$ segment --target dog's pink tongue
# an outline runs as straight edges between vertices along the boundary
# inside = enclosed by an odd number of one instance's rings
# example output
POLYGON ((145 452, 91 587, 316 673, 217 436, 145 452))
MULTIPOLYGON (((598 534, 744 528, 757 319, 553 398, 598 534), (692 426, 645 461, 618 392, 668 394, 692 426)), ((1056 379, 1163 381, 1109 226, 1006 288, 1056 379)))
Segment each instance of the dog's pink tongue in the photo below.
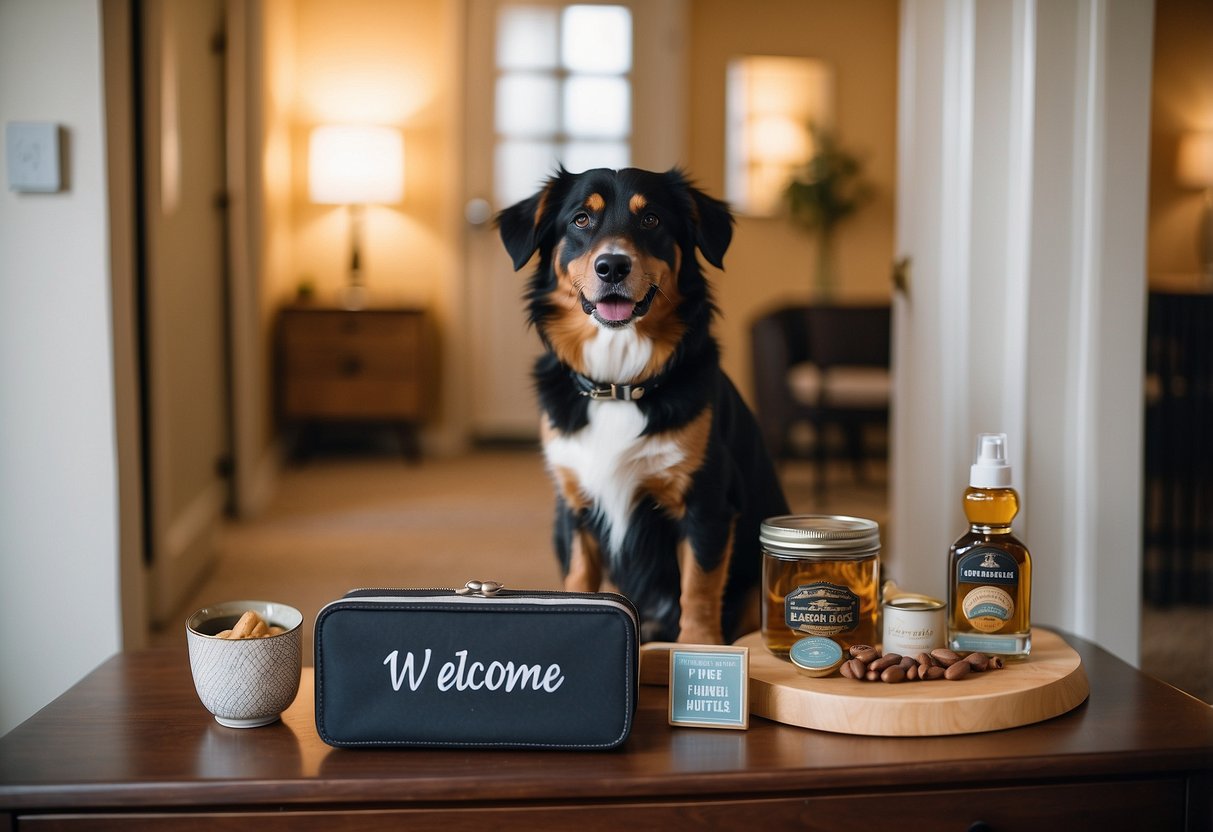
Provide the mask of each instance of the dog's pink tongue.
POLYGON ((619 299, 603 299, 596 304, 596 311, 603 320, 615 322, 624 321, 630 318, 635 304, 629 300, 619 299))

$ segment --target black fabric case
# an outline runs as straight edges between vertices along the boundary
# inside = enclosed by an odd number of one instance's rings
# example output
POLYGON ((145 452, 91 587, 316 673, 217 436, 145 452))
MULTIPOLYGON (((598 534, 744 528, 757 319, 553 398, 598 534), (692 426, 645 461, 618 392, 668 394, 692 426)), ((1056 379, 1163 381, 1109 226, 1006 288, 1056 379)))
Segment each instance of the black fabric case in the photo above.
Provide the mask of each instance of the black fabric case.
POLYGON ((446 589, 361 589, 321 608, 315 623, 315 703, 317 732, 326 743, 339 747, 432 747, 562 749, 587 750, 615 748, 626 740, 631 728, 637 693, 638 615, 628 599, 616 594, 500 590, 490 596, 446 589))

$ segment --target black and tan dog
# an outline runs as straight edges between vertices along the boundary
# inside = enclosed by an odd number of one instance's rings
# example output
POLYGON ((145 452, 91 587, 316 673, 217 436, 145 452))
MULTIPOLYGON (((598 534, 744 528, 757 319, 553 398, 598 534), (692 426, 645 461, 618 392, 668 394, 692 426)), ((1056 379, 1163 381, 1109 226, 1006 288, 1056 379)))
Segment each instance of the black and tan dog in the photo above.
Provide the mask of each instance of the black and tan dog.
POLYGON ((719 644, 757 626, 757 586, 761 574, 757 527, 766 516, 787 513, 786 502, 751 412, 720 368, 718 347, 709 330, 715 309, 695 251, 719 269, 733 233, 728 206, 693 187, 681 172, 597 169, 576 175, 560 170, 536 195, 501 212, 497 219, 503 241, 517 271, 538 251, 538 266, 527 293, 531 321, 546 347, 533 372, 541 406, 544 453, 558 493, 554 539, 569 591, 597 591, 605 575, 641 612, 644 639, 719 644))

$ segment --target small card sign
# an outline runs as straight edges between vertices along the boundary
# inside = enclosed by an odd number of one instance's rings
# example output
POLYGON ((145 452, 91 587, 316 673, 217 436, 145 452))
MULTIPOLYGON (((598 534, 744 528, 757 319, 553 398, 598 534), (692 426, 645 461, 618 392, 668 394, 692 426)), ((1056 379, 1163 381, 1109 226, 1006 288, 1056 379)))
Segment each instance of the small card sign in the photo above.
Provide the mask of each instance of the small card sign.
POLYGON ((740 729, 748 728, 749 715, 748 700, 748 647, 690 647, 678 646, 670 648, 669 719, 670 725, 740 729))

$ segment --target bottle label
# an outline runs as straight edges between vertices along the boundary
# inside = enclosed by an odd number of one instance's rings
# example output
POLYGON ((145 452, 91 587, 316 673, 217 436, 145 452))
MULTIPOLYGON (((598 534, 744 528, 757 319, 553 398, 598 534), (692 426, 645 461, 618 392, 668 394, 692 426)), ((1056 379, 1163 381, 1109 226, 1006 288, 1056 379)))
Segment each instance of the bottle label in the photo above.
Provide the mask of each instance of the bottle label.
POLYGON ((1012 557, 1001 550, 990 548, 982 548, 969 553, 958 561, 956 578, 958 583, 1017 586, 1019 578, 1018 565, 1012 557))
POLYGON ((1019 568, 1013 558, 1000 550, 987 548, 976 550, 966 555, 957 562, 956 584, 979 584, 964 595, 961 606, 965 617, 975 630, 986 633, 997 632, 1011 619, 1015 611, 1015 596, 1019 579, 1019 568))
POLYGON ((791 630, 818 636, 829 636, 855 629, 859 622, 860 605, 858 596, 847 587, 825 582, 816 582, 799 586, 785 597, 785 623, 791 630))

